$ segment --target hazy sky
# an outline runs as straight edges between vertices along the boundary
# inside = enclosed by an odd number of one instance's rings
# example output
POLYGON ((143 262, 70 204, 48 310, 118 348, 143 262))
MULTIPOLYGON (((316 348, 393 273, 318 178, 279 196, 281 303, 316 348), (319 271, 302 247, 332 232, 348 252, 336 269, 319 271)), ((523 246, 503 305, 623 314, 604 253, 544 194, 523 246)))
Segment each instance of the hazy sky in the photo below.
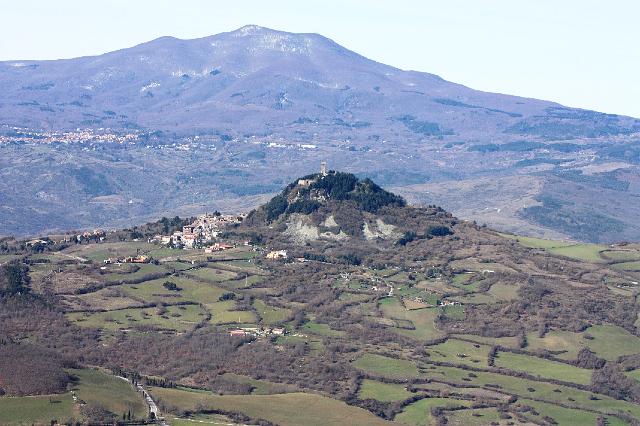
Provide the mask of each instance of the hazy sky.
POLYGON ((571 106, 640 117, 640 0, 444 0, 440 1, 370 0, 258 0, 254 1, 156 0, 2 0, 0 32, 0 60, 64 58, 98 54, 130 46, 164 35, 186 38, 202 37, 252 24, 293 32, 318 32, 369 58, 401 68, 435 73, 446 79, 478 89, 552 100, 571 106))

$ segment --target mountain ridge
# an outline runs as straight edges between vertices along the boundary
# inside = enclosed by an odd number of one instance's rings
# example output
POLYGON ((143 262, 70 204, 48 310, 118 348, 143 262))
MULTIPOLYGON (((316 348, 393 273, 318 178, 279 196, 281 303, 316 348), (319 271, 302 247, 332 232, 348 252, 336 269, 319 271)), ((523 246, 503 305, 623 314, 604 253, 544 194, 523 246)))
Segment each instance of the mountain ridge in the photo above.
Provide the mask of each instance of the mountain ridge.
MULTIPOLYGON (((185 108, 189 105, 209 111, 203 100, 225 94, 225 90, 238 85, 236 79, 245 79, 248 86, 245 91, 258 91, 251 83, 261 86, 265 80, 282 79, 277 85, 292 98, 284 104, 274 86, 267 96, 275 103, 260 102, 265 94, 253 93, 249 102, 226 101, 240 107, 252 105, 282 109, 313 95, 305 91, 305 83, 317 91, 357 91, 358 101, 365 106, 364 111, 355 102, 348 106, 362 114, 386 96, 401 96, 402 103, 417 102, 410 97, 427 96, 436 103, 428 107, 435 108, 438 104, 452 108, 479 109, 487 113, 511 113, 513 118, 544 112, 543 108, 560 107, 557 103, 478 91, 447 81, 436 75, 417 71, 405 71, 367 58, 339 45, 326 37, 313 33, 295 34, 254 26, 246 26, 234 31, 193 39, 162 37, 128 48, 93 56, 53 61, 5 61, 0 63, 0 69, 5 81, 4 88, 19 98, 20 94, 35 98, 35 102, 51 104, 46 95, 53 91, 58 106, 76 101, 84 108, 108 110, 118 107, 130 115, 142 104, 134 98, 136 91, 147 98, 162 97, 162 102, 146 99, 145 109, 162 108, 161 103, 185 108), (17 73, 23 74, 20 85, 10 83, 17 73), (207 91, 199 97, 193 94, 194 90, 207 91), (215 77, 225 80, 221 83, 208 81, 215 77), (48 68, 45 75, 37 71, 41 67, 48 68), (110 97, 100 91, 111 90, 110 97), (491 102, 490 106, 473 104, 491 102), (59 102, 66 96, 69 102, 59 102), (341 73, 343 67, 350 72, 341 73), (512 110, 503 111, 506 106, 512 110)), ((49 110, 42 118, 56 126, 69 128, 83 123, 59 118, 49 110)), ((129 124, 149 128, 162 127, 162 123, 141 115, 129 124)), ((125 122, 114 121, 98 115, 93 121, 124 127, 125 122)), ((202 119, 194 118, 182 125, 202 125, 202 119)), ((10 121, 3 108, 0 112, 0 122, 10 121)), ((339 116, 342 111, 334 105, 331 109, 339 116)), ((70 114, 69 108, 63 106, 61 113, 70 114)), ((402 116, 402 110, 386 112, 402 116)), ((305 110, 318 109, 304 103, 305 110)), ((238 94, 244 98, 243 90, 227 94, 238 94)), ((16 107, 34 107, 17 103, 16 107)), ((386 109, 398 109, 391 104, 386 109)), ((16 117, 24 117, 27 113, 23 112, 16 117)))

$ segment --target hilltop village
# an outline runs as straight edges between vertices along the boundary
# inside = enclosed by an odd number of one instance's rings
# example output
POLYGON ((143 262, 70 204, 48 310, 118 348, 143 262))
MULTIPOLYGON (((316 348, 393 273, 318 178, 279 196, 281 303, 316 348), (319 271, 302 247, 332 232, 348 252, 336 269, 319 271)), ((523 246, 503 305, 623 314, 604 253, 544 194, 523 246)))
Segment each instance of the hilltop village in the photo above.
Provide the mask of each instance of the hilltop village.
POLYGON ((233 245, 223 244, 214 241, 220 236, 223 229, 228 226, 240 224, 246 218, 246 214, 229 215, 225 215, 218 213, 213 214, 204 214, 196 218, 191 224, 183 226, 182 230, 176 230, 170 235, 157 235, 148 242, 158 242, 169 247, 189 249, 204 248, 207 253, 229 249, 233 245))

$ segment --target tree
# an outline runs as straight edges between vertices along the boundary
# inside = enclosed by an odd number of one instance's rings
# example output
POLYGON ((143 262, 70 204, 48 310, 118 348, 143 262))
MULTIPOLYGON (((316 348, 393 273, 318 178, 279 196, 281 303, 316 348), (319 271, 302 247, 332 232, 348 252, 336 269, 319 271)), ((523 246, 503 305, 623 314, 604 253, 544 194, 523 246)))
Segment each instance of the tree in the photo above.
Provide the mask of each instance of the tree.
POLYGON ((400 245, 404 246, 408 243, 414 240, 417 236, 418 235, 414 232, 411 231, 405 232, 403 236, 397 241, 397 244, 400 245))
POLYGON ((264 207, 267 215, 267 220, 272 221, 276 219, 285 212, 288 206, 288 202, 286 196, 280 194, 271 199, 264 207))
POLYGON ((12 262, 2 266, 0 269, 0 296, 9 296, 28 293, 30 290, 29 286, 31 281, 30 279, 28 266, 22 263, 12 262))
POLYGON ((633 401, 634 402, 640 402, 640 385, 634 380, 625 375, 619 365, 613 362, 607 362, 604 367, 593 371, 591 381, 591 387, 593 391, 605 394, 617 399, 633 401))

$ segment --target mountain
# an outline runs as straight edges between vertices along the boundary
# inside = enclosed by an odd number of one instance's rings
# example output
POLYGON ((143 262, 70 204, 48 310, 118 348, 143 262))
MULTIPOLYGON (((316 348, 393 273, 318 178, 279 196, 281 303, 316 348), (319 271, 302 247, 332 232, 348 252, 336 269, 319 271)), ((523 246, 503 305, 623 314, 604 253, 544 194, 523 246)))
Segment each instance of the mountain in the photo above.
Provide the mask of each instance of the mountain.
POLYGON ((25 234, 72 227, 117 226, 162 215, 256 206, 265 194, 279 191, 289 180, 315 169, 321 160, 395 188, 411 202, 443 205, 465 218, 480 220, 504 229, 542 236, 598 241, 640 238, 640 225, 633 219, 640 210, 640 182, 638 178, 640 121, 633 118, 570 108, 551 102, 477 91, 427 73, 400 70, 365 58, 318 34, 294 34, 248 25, 233 31, 190 41, 164 37, 133 47, 97 56, 53 61, 8 61, 0 63, 0 166, 1 232, 25 234))
POLYGON ((309 119, 315 127, 340 123, 346 127, 379 127, 391 125, 416 136, 477 135, 499 132, 554 136, 587 136, 624 134, 640 130, 640 122, 623 117, 564 108, 554 103, 475 91, 446 81, 435 75, 401 70, 369 60, 317 34, 292 34, 254 26, 247 26, 233 32, 192 40, 164 37, 130 48, 98 56, 54 61, 13 61, 0 64, 2 99, 0 122, 37 128, 68 129, 87 126, 134 127, 193 132, 193 129, 216 130, 226 127, 241 132, 265 132, 265 128, 287 126, 297 121, 303 126, 309 119))

